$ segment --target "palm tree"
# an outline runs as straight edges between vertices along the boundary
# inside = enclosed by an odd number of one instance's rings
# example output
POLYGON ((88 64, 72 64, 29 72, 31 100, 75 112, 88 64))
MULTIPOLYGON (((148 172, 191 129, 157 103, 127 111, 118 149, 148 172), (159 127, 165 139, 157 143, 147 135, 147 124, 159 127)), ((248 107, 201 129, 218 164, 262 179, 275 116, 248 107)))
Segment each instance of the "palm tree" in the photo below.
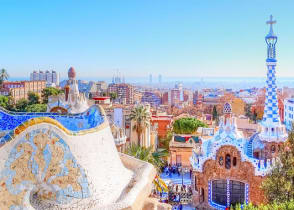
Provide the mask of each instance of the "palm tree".
MULTIPOLYGON (((126 150, 125 154, 132 156, 136 158, 150 163, 157 169, 157 173, 159 174, 161 171, 162 167, 166 165, 165 159, 169 154, 167 150, 163 149, 158 149, 157 151, 153 152, 152 151, 152 146, 147 148, 145 147, 140 146, 136 144, 131 144, 126 150)), ((169 191, 166 185, 159 175, 157 175, 156 176, 153 183, 158 191, 160 192, 164 191, 165 192, 169 191)))
POLYGON ((0 85, 2 89, 3 85, 3 82, 9 78, 9 76, 7 72, 3 67, 0 71, 0 85))
POLYGON ((152 152, 153 149, 152 146, 146 148, 136 144, 131 144, 126 150, 126 154, 127 154, 141 160, 151 163, 156 168, 159 173, 165 164, 165 159, 169 154, 167 150, 163 149, 159 149, 156 151, 152 152))
POLYGON ((130 118, 135 123, 132 129, 136 131, 138 136, 138 145, 141 145, 141 139, 142 133, 149 122, 151 117, 150 118, 150 113, 144 106, 140 105, 141 106, 138 106, 134 109, 131 111, 130 118))

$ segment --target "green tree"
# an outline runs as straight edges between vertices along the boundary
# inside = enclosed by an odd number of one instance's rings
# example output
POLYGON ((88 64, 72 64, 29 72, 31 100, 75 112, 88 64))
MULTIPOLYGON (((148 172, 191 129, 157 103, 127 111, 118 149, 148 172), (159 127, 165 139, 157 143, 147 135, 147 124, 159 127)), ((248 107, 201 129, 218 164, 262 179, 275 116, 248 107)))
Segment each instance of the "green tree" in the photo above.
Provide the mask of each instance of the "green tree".
POLYGON ((113 100, 115 100, 117 97, 117 93, 116 92, 112 92, 108 95, 110 95, 110 99, 113 100))
POLYGON ((2 89, 3 85, 3 82, 9 78, 9 76, 7 72, 3 67, 0 71, 0 85, 2 89))
POLYGON ((244 110, 245 108, 244 113, 245 111, 245 116, 247 116, 250 120, 252 117, 251 105, 250 104, 246 104, 244 110))
POLYGON ((149 122, 151 117, 149 112, 144 106, 140 105, 141 106, 138 106, 131 111, 130 118, 134 123, 132 129, 135 130, 138 136, 138 143, 137 143, 140 147, 141 143, 141 136, 144 129, 145 129, 149 122))
POLYGON ((217 126, 219 123, 219 114, 218 114, 216 106, 214 104, 212 114, 213 119, 216 123, 217 126))
POLYGON ((166 137, 164 138, 159 139, 159 147, 164 149, 169 150, 169 146, 170 142, 172 139, 173 134, 172 131, 169 130, 167 133, 166 137))
POLYGON ((157 169, 157 175, 153 183, 158 191, 162 192, 163 191, 167 192, 168 190, 167 186, 166 185, 162 179, 161 180, 158 174, 162 171, 162 168, 166 165, 166 161, 165 160, 168 155, 168 150, 162 149, 158 149, 157 151, 153 152, 152 151, 152 147, 148 147, 148 148, 140 146, 136 144, 131 144, 130 146, 126 148, 126 154, 134 157, 143 161, 149 162, 151 164, 157 169))
POLYGON ((288 139, 279 154, 279 160, 269 175, 266 179, 262 184, 262 188, 268 201, 271 203, 278 202, 276 203, 285 202, 289 202, 294 199, 294 130, 292 126, 292 130, 288 133, 288 139))
POLYGON ((6 96, 0 95, 0 106, 4 108, 4 109, 8 109, 9 103, 9 98, 6 96))
POLYGON ((40 98, 38 94, 34 92, 30 92, 29 91, 28 96, 29 105, 35 104, 39 104, 40 102, 40 98))
POLYGON ((213 120, 216 120, 218 116, 218 113, 215 105, 214 104, 212 114, 213 120))
POLYGON ((53 96, 51 95, 55 96, 58 95, 63 92, 62 90, 52 87, 47 87, 49 88, 44 88, 42 91, 42 99, 44 104, 47 104, 48 102, 48 100, 49 96, 53 96))
POLYGON ((138 159, 151 163, 156 168, 158 172, 160 172, 163 166, 166 164, 165 159, 168 155, 168 151, 164 149, 158 149, 157 151, 153 152, 152 151, 152 147, 148 147, 148 148, 140 146, 136 144, 131 144, 130 146, 126 148, 126 152, 125 153, 138 159))
POLYGON ((201 127, 207 127, 207 125, 203 122, 199 120, 194 118, 189 118, 190 117, 186 118, 182 118, 177 120, 173 123, 173 132, 177 134, 192 134, 197 131, 198 128, 201 127))
POLYGON ((20 112, 25 112, 27 107, 29 104, 28 100, 24 99, 20 99, 15 105, 15 111, 20 112))
POLYGON ((257 121, 257 114, 255 110, 254 110, 252 115, 252 119, 254 122, 255 124, 257 121))
POLYGON ((27 112, 46 112, 47 108, 47 105, 45 104, 30 104, 32 105, 28 105, 25 110, 27 112))
POLYGON ((262 204, 258 206, 255 206, 251 204, 245 205, 242 208, 240 204, 234 207, 231 207, 231 209, 238 210, 293 210, 294 208, 294 201, 292 200, 288 202, 278 203, 276 203, 276 202, 272 204, 262 204))
POLYGON ((12 111, 16 111, 15 105, 15 101, 13 97, 10 95, 8 97, 8 105, 7 110, 12 111))

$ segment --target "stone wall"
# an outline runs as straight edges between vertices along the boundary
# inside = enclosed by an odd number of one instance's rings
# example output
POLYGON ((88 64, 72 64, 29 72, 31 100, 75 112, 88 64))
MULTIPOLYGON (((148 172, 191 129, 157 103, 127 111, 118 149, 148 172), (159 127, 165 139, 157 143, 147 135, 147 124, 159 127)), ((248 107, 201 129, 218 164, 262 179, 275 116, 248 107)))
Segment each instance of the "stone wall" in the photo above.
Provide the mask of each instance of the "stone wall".
POLYGON ((204 191, 204 203, 208 203, 208 183, 210 180, 227 179, 239 181, 249 184, 249 202, 252 202, 254 204, 259 204, 264 202, 264 196, 263 192, 260 187, 264 177, 259 176, 255 176, 255 171, 254 167, 251 163, 246 161, 242 163, 240 153, 235 147, 231 146, 223 146, 217 151, 216 160, 208 159, 204 164, 203 168, 203 172, 193 172, 194 177, 193 183, 195 188, 195 175, 196 177, 196 182, 197 192, 194 193, 194 203, 198 205, 201 203, 202 197, 198 195, 202 187, 204 191), (230 153, 231 159, 231 168, 226 170, 225 165, 225 156, 230 153), (224 158, 223 159, 223 163, 221 166, 219 162, 220 157, 224 158), (233 166, 233 158, 236 157, 236 166, 233 166))

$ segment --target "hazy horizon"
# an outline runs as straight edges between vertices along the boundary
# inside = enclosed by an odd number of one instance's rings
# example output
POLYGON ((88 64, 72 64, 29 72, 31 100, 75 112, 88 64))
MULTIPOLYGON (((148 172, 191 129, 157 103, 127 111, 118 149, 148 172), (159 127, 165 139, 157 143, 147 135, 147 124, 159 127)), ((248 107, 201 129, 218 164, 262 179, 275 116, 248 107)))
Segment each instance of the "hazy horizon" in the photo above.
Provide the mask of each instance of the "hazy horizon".
MULTIPOLYGON (((149 81, 149 77, 129 77, 124 79, 127 81, 125 82, 137 85, 146 85, 153 86, 154 88, 159 87, 165 87, 170 88, 174 86, 178 82, 182 82, 185 88, 197 89, 208 88, 230 88, 235 90, 256 87, 260 88, 266 86, 266 77, 204 77, 200 78, 194 77, 196 78, 184 77, 162 77, 162 83, 160 86, 158 81, 158 77, 153 77, 153 81, 151 85, 150 85, 149 81)), ((277 77, 277 84, 279 88, 286 87, 294 87, 294 77, 277 77)), ((77 80, 94 81, 105 81, 109 84, 112 80, 112 77, 81 77, 77 76, 77 80)), ((12 77, 8 79, 11 81, 25 80, 29 80, 29 77, 12 77)), ((66 80, 66 77, 61 77, 60 81, 66 80)))

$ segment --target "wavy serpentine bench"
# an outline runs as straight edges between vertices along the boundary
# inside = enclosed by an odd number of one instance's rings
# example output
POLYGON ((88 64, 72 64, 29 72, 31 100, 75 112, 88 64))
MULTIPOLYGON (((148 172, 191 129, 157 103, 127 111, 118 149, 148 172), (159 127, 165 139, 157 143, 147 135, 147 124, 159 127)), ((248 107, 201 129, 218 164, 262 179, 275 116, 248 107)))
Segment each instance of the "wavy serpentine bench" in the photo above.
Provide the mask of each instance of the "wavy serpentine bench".
POLYGON ((154 167, 147 163, 117 152, 113 138, 103 109, 97 106, 93 106, 86 112, 76 115, 61 115, 49 113, 39 114, 10 113, 0 110, 0 128, 3 135, 1 139, 2 145, 0 149, 0 210, 11 209, 140 209, 144 205, 144 201, 151 191, 151 183, 156 173, 154 167))

